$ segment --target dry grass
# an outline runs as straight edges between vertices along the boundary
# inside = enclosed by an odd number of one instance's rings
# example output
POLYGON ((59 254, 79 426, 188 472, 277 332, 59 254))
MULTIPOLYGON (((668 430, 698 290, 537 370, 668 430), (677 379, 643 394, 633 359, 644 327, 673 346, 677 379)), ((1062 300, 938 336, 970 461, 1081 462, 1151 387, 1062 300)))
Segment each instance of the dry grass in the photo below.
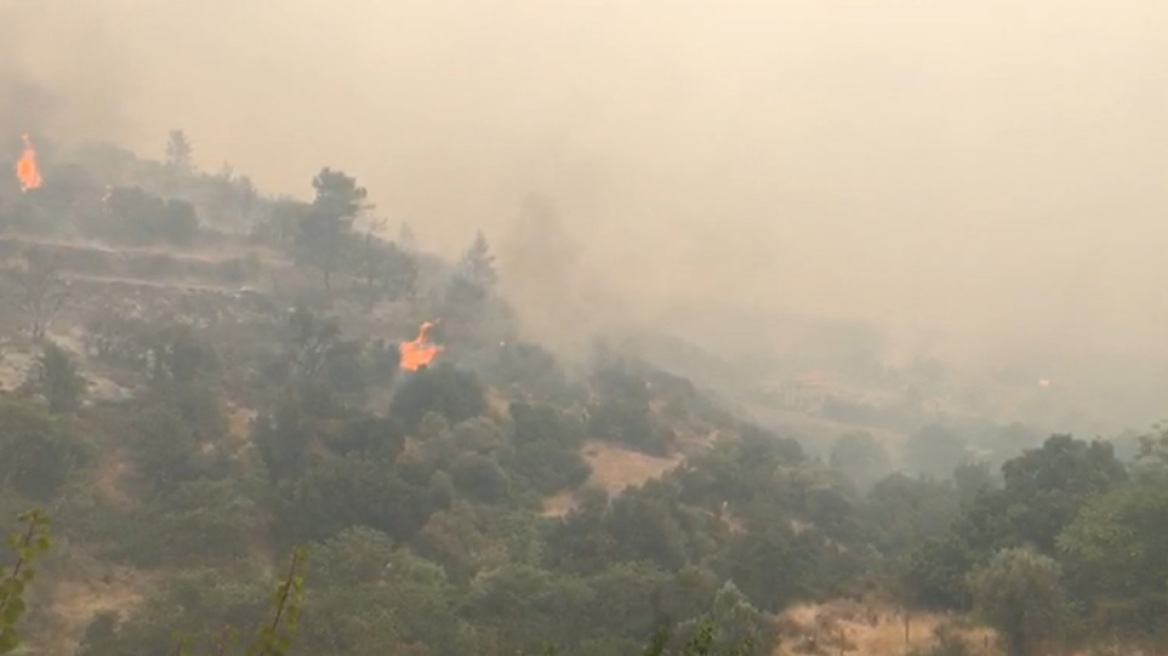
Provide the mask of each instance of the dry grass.
POLYGON ((59 624, 46 648, 49 654, 70 654, 74 653, 88 625, 99 612, 116 612, 124 618, 129 615, 142 600, 144 591, 151 583, 149 575, 132 569, 117 568, 102 580, 63 580, 53 586, 51 609, 59 624))
MULTIPOLYGON (((627 487, 639 486, 650 480, 661 477, 682 463, 685 458, 680 453, 668 458, 650 456, 612 443, 590 439, 581 449, 581 454, 591 467, 591 475, 582 487, 589 487, 602 490, 610 497, 618 495, 627 487)), ((574 491, 565 491, 544 499, 541 514, 545 517, 563 517, 576 508, 577 500, 574 491)))
POLYGON ((17 352, 9 348, 4 348, 3 357, 0 361, 0 389, 9 390, 15 389, 23 383, 29 369, 32 365, 34 358, 29 352, 17 352))
POLYGON ((563 517, 576 508, 578 502, 573 491, 565 491, 543 499, 541 514, 543 517, 554 518, 563 517))
MULTIPOLYGON (((824 604, 807 604, 794 607, 783 613, 779 619, 787 637, 775 652, 775 656, 804 656, 811 653, 828 654, 846 654, 850 656, 901 656, 912 649, 933 644, 935 629, 948 620, 943 614, 914 613, 909 622, 907 640, 904 618, 900 610, 887 604, 838 600, 824 604), (813 644, 819 651, 811 651, 808 647, 813 644)), ((996 656, 991 632, 983 629, 959 631, 960 635, 974 648, 975 653, 996 656)))
POLYGON ((704 433, 680 431, 675 432, 675 450, 685 458, 699 454, 711 448, 719 441, 728 435, 717 428, 704 433))
POLYGON ((496 388, 489 388, 486 393, 486 397, 488 412, 495 418, 506 421, 510 416, 510 400, 496 388))
POLYGON ((98 467, 98 475, 96 481, 96 487, 99 493, 108 501, 117 506, 124 508, 128 507, 133 503, 131 497, 125 490, 122 484, 124 477, 129 470, 129 465, 117 451, 105 450, 101 455, 98 467))
POLYGON ((229 403, 227 405, 227 415, 229 435, 234 439, 245 443, 250 438, 251 422, 259 415, 256 411, 248 408, 229 403))
POLYGON ((611 496, 618 494, 627 487, 640 485, 651 479, 658 478, 679 465, 683 458, 679 455, 668 458, 650 456, 612 443, 590 440, 583 447, 582 454, 593 469, 587 485, 603 489, 611 496))
POLYGON ((424 442, 413 436, 406 436, 401 454, 399 456, 399 460, 403 462, 415 462, 424 458, 426 451, 424 442))

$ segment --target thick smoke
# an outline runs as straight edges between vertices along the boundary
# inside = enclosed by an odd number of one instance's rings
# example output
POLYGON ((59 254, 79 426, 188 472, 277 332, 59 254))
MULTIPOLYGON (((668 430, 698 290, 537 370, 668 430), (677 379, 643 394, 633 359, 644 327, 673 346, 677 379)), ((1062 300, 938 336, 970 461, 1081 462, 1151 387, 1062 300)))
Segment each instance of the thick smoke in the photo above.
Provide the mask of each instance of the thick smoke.
POLYGON ((133 122, 122 112, 138 100, 132 94, 139 70, 132 58, 120 47, 117 20, 102 3, 76 3, 59 0, 45 0, 41 2, 0 1, 0 136, 8 143, 26 133, 63 141, 132 139, 137 133, 133 122))
POLYGON ((558 2, 223 0, 107 0, 96 2, 0 0, 1 82, 5 131, 51 130, 60 138, 110 138, 147 154, 160 154, 168 128, 183 128, 193 140, 198 165, 216 170, 225 159, 266 188, 305 196, 311 176, 326 164, 357 175, 392 226, 408 220, 424 243, 454 254, 482 227, 497 246, 531 330, 571 340, 571 333, 630 319, 675 327, 701 323, 706 334, 739 334, 724 346, 744 353, 789 341, 790 316, 875 322, 893 334, 892 343, 988 367, 1026 359, 1035 370, 1062 362, 1168 358, 1160 332, 1168 317, 1158 280, 1165 244, 1168 91, 1168 5, 1138 0, 1100 4, 1065 0, 964 2, 900 3, 748 0, 740 3, 558 2), (529 223, 521 204, 532 192, 551 198, 557 222, 529 223))

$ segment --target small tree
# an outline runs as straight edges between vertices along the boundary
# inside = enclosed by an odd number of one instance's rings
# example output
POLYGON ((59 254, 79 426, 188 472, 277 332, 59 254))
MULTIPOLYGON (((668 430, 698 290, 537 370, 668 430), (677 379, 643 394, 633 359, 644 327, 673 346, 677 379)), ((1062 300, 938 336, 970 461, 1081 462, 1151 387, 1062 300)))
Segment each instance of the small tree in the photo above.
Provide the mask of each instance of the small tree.
POLYGON ((8 569, 0 568, 0 655, 13 653, 20 647, 21 641, 16 627, 26 610, 24 595, 27 584, 34 579, 36 571, 32 566, 33 561, 51 548, 51 536, 48 526, 50 521, 38 511, 31 511, 21 515, 19 519, 23 527, 22 531, 9 537, 8 542, 16 557, 15 563, 8 569))
POLYGON ((304 594, 303 570, 307 557, 307 550, 298 547, 289 558, 287 573, 272 593, 272 617, 260 627, 256 637, 247 647, 247 656, 283 656, 290 651, 292 637, 296 631, 304 594))
POLYGON ((999 634, 1008 656, 1033 656, 1042 652, 1042 647, 1057 635, 1064 611, 1060 568, 1054 560, 1025 548, 1014 548, 1001 551, 986 565, 971 574, 969 584, 977 611, 999 634))
POLYGON ((1139 458, 1141 462, 1154 464, 1164 467, 1168 466, 1168 422, 1162 422, 1155 425, 1150 433, 1139 437, 1140 445, 1139 458))
POLYGON ((714 597, 710 610, 704 617, 682 623, 678 628, 679 637, 689 638, 682 648, 682 654, 716 654, 724 656, 755 656, 771 653, 777 639, 771 619, 768 615, 757 608, 743 595, 732 581, 727 581, 714 597))
POLYGON ((166 162, 168 166, 183 170, 190 170, 192 162, 192 147, 184 132, 181 130, 176 129, 170 131, 166 148, 166 162))
POLYGON ((72 296, 72 290, 69 281, 63 277, 58 259, 47 254, 39 249, 31 248, 24 252, 23 260, 17 267, 6 272, 7 277, 15 288, 16 304, 28 317, 30 334, 34 340, 40 341, 44 337, 50 322, 60 311, 72 296))
POLYGON ((303 381, 312 381, 324 372, 331 355, 342 343, 340 327, 335 319, 318 317, 301 305, 298 305, 289 317, 284 339, 284 364, 287 376, 294 380, 303 381))
POLYGON ((54 343, 48 343, 37 360, 25 385, 26 390, 32 393, 41 395, 48 404, 50 414, 60 414, 70 412, 78 408, 82 397, 88 386, 87 381, 78 373, 76 363, 70 354, 54 343))

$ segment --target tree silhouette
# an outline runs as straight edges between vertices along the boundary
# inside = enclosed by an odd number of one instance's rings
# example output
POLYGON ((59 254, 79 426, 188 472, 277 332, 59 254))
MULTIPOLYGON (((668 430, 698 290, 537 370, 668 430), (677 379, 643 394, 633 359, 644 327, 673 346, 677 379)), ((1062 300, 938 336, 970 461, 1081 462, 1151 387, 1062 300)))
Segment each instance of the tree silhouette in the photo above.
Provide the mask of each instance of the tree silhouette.
POLYGON ((315 198, 306 216, 301 220, 297 237, 297 254, 300 262, 316 268, 322 273, 325 290, 331 292, 333 275, 343 260, 352 230, 353 223, 359 214, 372 207, 364 203, 368 192, 357 184, 355 178, 326 167, 313 180, 315 198))
POLYGON ((476 237, 464 254, 459 265, 460 273, 470 282, 484 290, 490 289, 498 280, 498 275, 495 266, 495 258, 482 231, 476 232, 476 237))
POLYGON ((170 131, 166 148, 166 162, 168 166, 182 170, 190 170, 192 163, 192 146, 182 130, 175 129, 170 131))

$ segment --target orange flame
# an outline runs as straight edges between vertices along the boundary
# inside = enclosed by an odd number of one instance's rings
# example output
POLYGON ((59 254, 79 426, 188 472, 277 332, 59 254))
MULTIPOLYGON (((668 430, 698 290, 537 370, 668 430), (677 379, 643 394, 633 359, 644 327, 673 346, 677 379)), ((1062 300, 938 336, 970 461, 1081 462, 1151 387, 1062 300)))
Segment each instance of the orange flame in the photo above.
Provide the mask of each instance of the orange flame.
POLYGON ((34 189, 39 188, 42 184, 42 178, 37 165, 36 159, 37 155, 35 150, 28 135, 22 135, 25 147, 21 157, 16 166, 17 176, 20 182, 22 192, 26 192, 30 189, 34 189))
POLYGON ((428 333, 434 326, 434 322, 424 322, 420 327, 418 336, 412 341, 403 342, 399 345, 400 359, 400 365, 402 369, 413 372, 424 366, 428 366, 444 348, 429 341, 428 333))

